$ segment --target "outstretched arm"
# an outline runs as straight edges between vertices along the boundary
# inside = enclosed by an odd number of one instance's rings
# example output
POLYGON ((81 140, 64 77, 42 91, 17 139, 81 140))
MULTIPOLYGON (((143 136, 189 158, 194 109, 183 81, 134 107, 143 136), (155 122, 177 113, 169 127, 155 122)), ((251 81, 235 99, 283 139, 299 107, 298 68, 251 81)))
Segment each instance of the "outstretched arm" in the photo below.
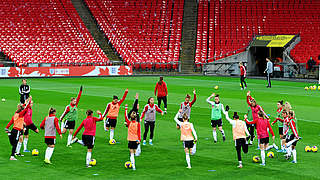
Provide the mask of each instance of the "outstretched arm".
POLYGON ((215 94, 214 93, 205 100, 211 105, 214 105, 214 102, 210 101, 210 100, 215 94))
POLYGON ((84 126, 84 122, 82 120, 82 122, 75 132, 73 136, 73 138, 76 137, 76 136, 83 127, 84 126))
POLYGON ((125 112, 125 120, 127 124, 128 126, 130 122, 128 118, 127 112, 128 108, 126 103, 125 112))
POLYGON ((227 120, 228 120, 230 124, 234 127, 236 126, 236 121, 229 118, 228 112, 224 112, 225 115, 227 120))
POLYGON ((9 129, 10 127, 14 122, 14 115, 11 120, 9 122, 6 127, 6 129, 9 129))
POLYGON ((126 97, 128 93, 128 89, 126 89, 124 94, 122 98, 118 103, 120 106, 122 104, 126 97))
POLYGON ((178 120, 179 115, 179 111, 174 118, 175 122, 180 126, 181 126, 182 122, 178 120))
POLYGON ((83 87, 81 85, 80 90, 76 99, 76 106, 77 106, 81 97, 83 87))
POLYGON ((110 108, 110 103, 109 103, 106 108, 104 112, 102 117, 104 118, 108 112, 110 108))
POLYGON ((66 106, 65 110, 62 115, 61 115, 59 119, 61 120, 59 121, 62 121, 66 114, 70 112, 70 107, 68 106, 66 106))
POLYGON ((196 93, 194 89, 193 94, 194 92, 194 97, 191 103, 191 107, 196 101, 196 93))
POLYGON ((142 120, 143 119, 145 114, 148 109, 148 108, 147 104, 144 108, 144 109, 140 118, 142 120))

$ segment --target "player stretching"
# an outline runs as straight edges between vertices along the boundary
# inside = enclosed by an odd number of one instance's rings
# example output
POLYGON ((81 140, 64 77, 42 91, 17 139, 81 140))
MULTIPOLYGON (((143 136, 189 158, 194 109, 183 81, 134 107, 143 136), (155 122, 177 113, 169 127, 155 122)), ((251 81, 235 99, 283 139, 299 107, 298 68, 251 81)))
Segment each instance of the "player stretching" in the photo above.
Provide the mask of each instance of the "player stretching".
MULTIPOLYGON (((179 115, 178 121, 183 122, 182 115, 186 113, 188 117, 189 120, 190 118, 191 108, 194 103, 195 103, 196 99, 196 92, 197 91, 193 90, 194 97, 192 101, 190 103, 190 98, 192 97, 188 94, 186 95, 185 100, 185 101, 181 103, 180 108, 182 111, 179 115)), ((177 123, 177 129, 181 128, 180 127, 177 123)))
POLYGON ((179 114, 183 111, 180 109, 178 113, 176 115, 174 119, 179 126, 180 126, 181 136, 181 141, 183 141, 185 153, 186 155, 187 168, 190 169, 191 169, 190 156, 190 152, 191 152, 194 145, 194 142, 197 142, 197 135, 192 123, 191 123, 188 121, 189 119, 187 115, 188 114, 183 114, 183 122, 182 122, 178 120, 179 114))
MULTIPOLYGON (((131 113, 135 112, 137 117, 137 121, 140 123, 139 107, 138 99, 139 95, 140 94, 136 93, 135 100, 132 108, 127 115, 128 119, 130 119, 131 115, 131 113)), ((136 152, 135 155, 138 156, 140 156, 141 152, 141 147, 139 142, 137 149, 136 148, 136 152)), ((140 130, 141 132, 141 129, 140 130)))
POLYGON ((268 128, 272 135, 273 143, 275 138, 274 133, 270 125, 269 120, 264 118, 264 113, 261 111, 259 111, 258 114, 258 118, 257 118, 250 122, 247 119, 247 115, 245 115, 245 120, 247 124, 256 124, 257 130, 257 134, 259 142, 259 147, 261 151, 261 155, 262 163, 259 165, 265 166, 265 151, 269 146, 269 137, 268 128))
POLYGON ((67 130, 68 128, 69 132, 69 133, 67 141, 67 147, 71 147, 72 136, 75 126, 75 121, 76 121, 78 117, 77 113, 78 109, 78 105, 82 92, 83 87, 81 85, 79 93, 77 97, 77 98, 72 97, 71 99, 71 103, 70 104, 66 106, 65 110, 61 116, 60 118, 61 124, 61 128, 63 128, 62 133, 64 134, 67 130), (63 118, 65 118, 65 122, 64 123, 62 122, 63 118))
POLYGON ((283 107, 283 100, 279 101, 278 101, 277 106, 278 109, 277 110, 276 120, 271 123, 271 125, 273 125, 278 121, 279 132, 280 140, 281 148, 282 149, 277 152, 283 152, 285 148, 284 147, 285 141, 283 127, 284 122, 282 120, 282 122, 279 120, 277 119, 282 117, 283 107))
MULTIPOLYGON (((10 160, 18 160, 15 158, 15 154, 17 156, 22 156, 24 155, 20 154, 21 142, 17 143, 21 135, 22 137, 23 131, 24 117, 27 112, 28 108, 30 108, 29 101, 28 99, 26 104, 27 104, 25 109, 24 110, 22 105, 18 104, 17 109, 17 110, 11 120, 7 125, 5 129, 6 133, 8 133, 10 143, 12 147, 11 156, 10 155, 10 160), (9 129, 12 124, 13 124, 13 129, 10 131, 9 129)), ((31 97, 30 100, 32 99, 31 97)))
POLYGON ((27 112, 24 117, 25 128, 24 131, 24 141, 23 139, 24 151, 22 152, 30 152, 27 148, 28 141, 29 137, 29 129, 33 130, 34 132, 39 133, 39 130, 38 129, 34 124, 32 120, 32 111, 33 101, 30 101, 29 106, 30 104, 30 108, 28 108, 27 112))
POLYGON ((221 133, 223 137, 223 141, 225 141, 225 134, 223 129, 222 128, 223 123, 222 122, 222 111, 225 115, 225 111, 226 112, 222 103, 220 103, 220 99, 219 95, 215 95, 215 93, 214 93, 209 97, 208 97, 206 101, 212 106, 211 117, 211 125, 213 128, 213 136, 215 144, 217 141, 217 137, 216 128, 218 125, 219 130, 221 133), (214 98, 214 102, 210 101, 210 100, 213 96, 214 98))
POLYGON ((95 117, 92 116, 93 112, 92 110, 87 110, 86 112, 87 118, 83 120, 79 127, 78 128, 74 133, 72 143, 77 141, 82 145, 87 146, 86 165, 88 168, 91 167, 90 164, 92 152, 94 146, 96 130, 96 123, 97 121, 101 121, 103 120, 101 112, 98 109, 97 114, 99 114, 99 118, 95 117), (84 126, 84 130, 85 129, 82 135, 82 140, 79 140, 75 137, 84 126))
POLYGON ((156 116, 156 111, 162 114, 160 115, 163 115, 164 114, 162 110, 157 106, 159 105, 154 104, 154 98, 152 97, 151 96, 148 100, 148 104, 146 105, 145 106, 141 116, 140 121, 141 122, 145 115, 145 119, 144 124, 145 128, 143 140, 143 145, 146 145, 146 140, 149 129, 150 126, 150 135, 149 144, 152 145, 153 145, 152 139, 153 140, 155 124, 156 116))
POLYGON ((238 169, 244 167, 242 166, 241 149, 242 147, 243 152, 246 153, 248 152, 248 146, 246 133, 249 137, 250 135, 246 126, 246 123, 243 121, 239 120, 239 116, 238 116, 237 112, 234 112, 233 119, 235 120, 230 119, 227 111, 225 114, 226 118, 232 126, 233 138, 233 139, 235 142, 235 146, 239 163, 238 169))
POLYGON ((285 155, 287 159, 290 159, 292 153, 293 157, 293 159, 292 163, 297 163, 297 153, 295 148, 298 140, 300 139, 298 134, 297 121, 294 117, 294 111, 290 110, 292 111, 289 111, 289 117, 285 122, 288 126, 289 127, 285 133, 286 135, 287 133, 286 143, 285 147, 286 145, 287 154, 285 155))
POLYGON ((62 138, 62 134, 60 129, 59 126, 59 121, 57 117, 56 119, 56 109, 55 109, 51 107, 49 110, 49 116, 45 117, 41 124, 40 123, 40 128, 45 130, 45 143, 47 144, 47 148, 45 154, 45 158, 44 162, 47 164, 52 164, 50 160, 52 155, 53 154, 56 140, 56 130, 60 136, 60 138, 62 138))
POLYGON ((126 103, 125 110, 125 118, 126 124, 128 128, 128 134, 127 138, 128 142, 128 146, 130 153, 130 160, 132 165, 132 169, 135 170, 136 170, 135 163, 135 159, 134 157, 136 153, 136 151, 141 140, 141 129, 140 124, 138 121, 137 115, 135 111, 131 112, 130 115, 130 121, 128 118, 127 109, 128 111, 128 106, 126 103))
POLYGON ((103 117, 104 119, 107 114, 107 118, 105 119, 104 120, 104 125, 105 131, 109 131, 110 126, 111 128, 110 132, 109 141, 110 141, 114 139, 114 132, 117 122, 117 118, 119 113, 120 107, 121 103, 122 104, 126 97, 128 93, 128 89, 126 89, 124 94, 121 100, 119 102, 118 100, 118 96, 113 96, 113 101, 109 103, 108 104, 103 114, 103 117))

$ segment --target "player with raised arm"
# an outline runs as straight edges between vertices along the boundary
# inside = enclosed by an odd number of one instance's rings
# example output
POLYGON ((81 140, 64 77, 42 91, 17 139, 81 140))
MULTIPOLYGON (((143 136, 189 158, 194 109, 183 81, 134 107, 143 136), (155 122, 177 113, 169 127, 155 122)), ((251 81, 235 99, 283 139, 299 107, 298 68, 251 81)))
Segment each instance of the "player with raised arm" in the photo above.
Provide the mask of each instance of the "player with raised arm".
POLYGON ((236 111, 235 113, 234 111, 233 120, 229 118, 228 112, 225 113, 226 118, 232 126, 233 138, 233 139, 235 142, 235 146, 239 163, 238 168, 242 168, 243 167, 242 163, 241 152, 241 147, 244 153, 247 153, 248 151, 248 145, 246 133, 249 137, 250 135, 246 126, 246 123, 243 121, 239 120, 239 116, 236 111))
POLYGON ((103 114, 104 122, 104 127, 105 131, 109 131, 109 129, 110 129, 109 140, 109 142, 113 140, 114 138, 114 131, 116 127, 118 114, 119 114, 120 106, 124 101, 128 93, 128 89, 126 89, 124 94, 120 101, 118 100, 118 96, 113 96, 113 101, 109 103, 108 104, 103 114), (105 117, 106 115, 106 119, 105 117), (110 128, 111 127, 111 130, 110 128))
POLYGON ((260 165, 265 166, 265 151, 269 146, 269 132, 271 133, 272 135, 273 143, 275 138, 274 133, 271 127, 268 119, 264 118, 264 113, 261 111, 259 111, 258 114, 258 118, 256 118, 252 121, 250 123, 247 119, 247 115, 245 115, 245 120, 247 124, 256 124, 257 130, 257 134, 259 142, 259 147, 261 152, 261 156, 262 162, 260 165), (268 133, 268 129, 269 131, 268 133))
POLYGON ((31 98, 26 102, 26 106, 23 110, 23 106, 20 104, 17 105, 17 110, 11 120, 7 125, 5 129, 5 132, 8 133, 9 140, 12 147, 11 156, 10 155, 10 160, 18 160, 14 157, 17 156, 22 156, 24 155, 20 154, 21 143, 20 141, 18 145, 18 142, 23 133, 24 119, 24 117, 30 107, 29 102, 30 101, 33 99, 31 98), (11 131, 9 129, 12 124, 13 126, 13 127, 11 131))
POLYGON ((142 122, 142 120, 145 116, 144 124, 145 128, 143 140, 143 145, 146 145, 146 140, 149 129, 150 127, 150 133, 149 144, 152 145, 153 145, 153 140, 155 124, 156 116, 156 112, 162 113, 160 114, 162 115, 165 113, 157 106, 159 105, 154 104, 154 99, 155 98, 151 97, 149 99, 148 97, 148 102, 145 106, 140 119, 140 122, 142 122))
MULTIPOLYGON (((185 100, 185 101, 180 104, 180 108, 182 111, 179 115, 179 121, 183 122, 183 121, 182 117, 185 112, 190 120, 191 108, 194 103, 195 103, 196 99, 196 92, 194 89, 193 92, 194 96, 192 101, 190 103, 190 98, 192 97, 188 94, 186 95, 185 100)), ((177 123, 177 129, 181 128, 180 127, 177 123)))
POLYGON ((224 113, 226 112, 223 105, 220 101, 220 98, 218 94, 213 93, 210 97, 208 97, 206 101, 212 106, 211 115, 211 125, 213 129, 213 136, 215 144, 217 141, 217 137, 216 128, 218 125, 219 130, 221 133, 223 137, 223 142, 226 139, 224 131, 222 127, 223 123, 222 122, 222 113, 226 114, 224 113), (210 100, 213 96, 214 98, 214 102, 210 101, 210 100))
POLYGON ((61 122, 61 128, 63 128, 62 132, 63 134, 66 133, 67 130, 69 130, 69 133, 67 141, 67 147, 71 147, 72 136, 75 126, 75 122, 78 118, 78 113, 77 115, 78 109, 78 105, 82 92, 83 87, 81 85, 79 93, 77 97, 77 98, 72 97, 69 105, 67 105, 63 113, 59 119, 61 122), (63 120, 63 119, 65 119, 64 123, 63 120))
POLYGON ((135 111, 132 111, 130 114, 130 121, 127 113, 128 107, 127 103, 125 106, 125 121, 128 128, 128 134, 127 138, 128 142, 128 146, 130 153, 130 160, 132 165, 132 169, 135 170, 136 170, 135 162, 135 158, 134 157, 139 144, 140 144, 141 138, 141 130, 140 123, 139 123, 137 115, 135 111))
POLYGON ((176 115, 174 119, 176 123, 180 126, 181 136, 180 138, 183 143, 186 156, 187 168, 191 170, 190 154, 194 145, 194 142, 197 142, 197 135, 192 123, 189 122, 189 119, 186 113, 182 115, 183 121, 184 122, 182 122, 178 120, 179 114, 183 111, 180 109, 178 113, 176 115))
POLYGON ((91 116, 93 115, 93 111, 89 109, 86 112, 87 117, 82 122, 73 135, 73 138, 72 143, 77 142, 78 142, 82 145, 87 146, 86 163, 86 167, 92 167, 90 164, 92 153, 93 148, 94 146, 96 131, 96 122, 101 121, 103 120, 101 112, 98 109, 97 114, 100 116, 98 117, 99 118, 91 116), (85 129, 82 135, 82 140, 77 140, 79 139, 75 137, 84 126, 84 130, 85 129))
POLYGON ((62 134, 60 129, 59 126, 59 121, 57 117, 56 116, 56 109, 55 109, 51 107, 49 110, 49 115, 46 117, 44 119, 40 125, 40 128, 45 130, 45 142, 47 145, 47 149, 46 149, 44 162, 47 164, 52 164, 50 158, 51 160, 52 154, 53 154, 56 141, 56 133, 57 131, 60 136, 60 138, 62 138, 62 134))

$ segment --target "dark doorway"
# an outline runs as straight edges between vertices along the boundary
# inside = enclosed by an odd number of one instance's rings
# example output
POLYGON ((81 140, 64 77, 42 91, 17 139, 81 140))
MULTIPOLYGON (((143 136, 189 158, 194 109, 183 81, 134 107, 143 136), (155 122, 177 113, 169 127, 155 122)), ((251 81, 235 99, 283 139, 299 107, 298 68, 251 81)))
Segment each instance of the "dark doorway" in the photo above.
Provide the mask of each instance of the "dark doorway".
POLYGON ((264 71, 266 67, 266 58, 270 58, 274 64, 275 62, 275 60, 280 58, 281 60, 283 56, 283 48, 281 47, 271 47, 273 48, 267 47, 251 47, 249 52, 252 59, 252 63, 253 69, 254 69, 253 74, 257 76, 264 76, 264 71))

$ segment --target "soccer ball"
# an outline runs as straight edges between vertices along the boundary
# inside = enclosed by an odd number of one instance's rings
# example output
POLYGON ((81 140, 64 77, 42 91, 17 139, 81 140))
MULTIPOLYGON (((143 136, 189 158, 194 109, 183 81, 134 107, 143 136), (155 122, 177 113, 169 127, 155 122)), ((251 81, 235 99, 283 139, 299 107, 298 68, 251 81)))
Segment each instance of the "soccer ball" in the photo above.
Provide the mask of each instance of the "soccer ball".
POLYGON ((261 159, 257 156, 254 156, 252 160, 253 160, 254 163, 258 163, 260 160, 261 159))
POLYGON ((317 152, 318 150, 317 146, 313 146, 312 148, 312 152, 317 152))
POLYGON ((320 90, 320 86, 318 86, 318 90, 320 90))
POLYGON ((215 86, 214 89, 217 90, 219 89, 219 86, 215 86))
POLYGON ((310 88, 306 87, 303 89, 307 91, 307 90, 310 88))
POLYGON ((274 157, 274 153, 272 152, 268 152, 267 155, 269 158, 273 158, 274 157))
POLYGON ((38 156, 39 155, 39 151, 37 149, 33 149, 32 152, 32 156, 38 156))
POLYGON ((128 162, 125 162, 125 168, 132 168, 132 163, 130 161, 126 161, 128 162))
POLYGON ((315 84, 313 87, 314 90, 317 90, 317 86, 315 84))
POLYGON ((305 152, 311 152, 312 150, 310 146, 306 146, 305 148, 305 152))
POLYGON ((113 139, 111 139, 109 142, 110 145, 113 145, 117 142, 113 139))
POLYGON ((96 165, 96 159, 92 159, 89 163, 89 165, 94 166, 96 165))

